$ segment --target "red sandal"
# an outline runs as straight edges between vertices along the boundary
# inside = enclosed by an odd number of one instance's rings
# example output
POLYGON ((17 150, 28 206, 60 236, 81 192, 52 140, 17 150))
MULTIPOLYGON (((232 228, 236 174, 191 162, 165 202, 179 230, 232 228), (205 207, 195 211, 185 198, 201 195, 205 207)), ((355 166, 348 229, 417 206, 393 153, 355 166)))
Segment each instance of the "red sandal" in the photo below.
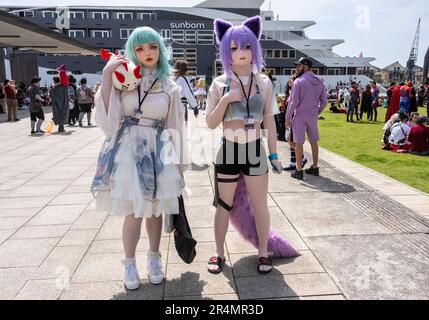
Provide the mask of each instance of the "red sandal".
POLYGON ((272 270, 272 260, 267 257, 259 257, 258 260, 257 272, 260 274, 267 274, 271 272, 272 270), (263 271, 259 268, 262 266, 270 266, 271 268, 269 270, 263 271))
POLYGON ((219 267, 217 268, 218 269, 212 270, 208 268, 208 271, 213 274, 218 274, 221 272, 222 272, 223 265, 225 264, 226 260, 224 257, 223 259, 217 256, 212 256, 209 261, 208 266, 212 265, 216 265, 219 267))

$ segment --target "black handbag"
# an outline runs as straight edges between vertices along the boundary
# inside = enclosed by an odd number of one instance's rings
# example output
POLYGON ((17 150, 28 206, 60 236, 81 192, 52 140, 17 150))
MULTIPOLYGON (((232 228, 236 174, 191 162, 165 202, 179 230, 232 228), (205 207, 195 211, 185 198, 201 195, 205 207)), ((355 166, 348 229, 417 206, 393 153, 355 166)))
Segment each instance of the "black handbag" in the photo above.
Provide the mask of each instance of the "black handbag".
POLYGON ((178 199, 179 203, 179 215, 173 215, 173 225, 175 229, 174 233, 175 245, 178 254, 184 262, 188 264, 192 263, 196 255, 196 249, 197 240, 193 239, 191 231, 186 215, 183 198, 181 195, 178 199))

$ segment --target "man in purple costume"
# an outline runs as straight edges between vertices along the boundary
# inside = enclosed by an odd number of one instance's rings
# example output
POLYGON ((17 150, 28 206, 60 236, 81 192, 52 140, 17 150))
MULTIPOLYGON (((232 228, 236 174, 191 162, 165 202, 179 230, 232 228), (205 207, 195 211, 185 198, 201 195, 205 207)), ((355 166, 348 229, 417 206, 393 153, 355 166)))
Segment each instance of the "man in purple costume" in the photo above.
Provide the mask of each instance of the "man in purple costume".
POLYGON ((323 111, 327 104, 327 96, 323 80, 317 76, 311 71, 312 63, 310 59, 304 57, 299 59, 296 63, 299 76, 295 81, 292 88, 290 100, 286 116, 286 127, 292 130, 293 137, 293 141, 296 145, 296 170, 292 173, 292 177, 303 181, 302 159, 303 151, 303 147, 305 140, 305 133, 307 133, 309 141, 311 145, 313 161, 313 165, 309 168, 305 170, 306 173, 317 176, 319 175, 318 160, 318 142, 319 138, 318 127, 318 117, 323 111))

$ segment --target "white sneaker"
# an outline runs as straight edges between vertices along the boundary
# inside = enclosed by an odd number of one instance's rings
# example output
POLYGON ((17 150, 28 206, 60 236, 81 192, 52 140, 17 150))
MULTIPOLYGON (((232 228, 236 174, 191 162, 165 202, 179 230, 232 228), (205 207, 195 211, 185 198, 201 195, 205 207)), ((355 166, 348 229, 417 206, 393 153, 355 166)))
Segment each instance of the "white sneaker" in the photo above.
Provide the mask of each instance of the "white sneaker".
POLYGON ((164 279, 164 275, 162 263, 161 258, 161 254, 158 252, 153 252, 149 250, 148 253, 148 276, 150 283, 157 285, 162 283, 164 279))
POLYGON ((140 286, 140 280, 138 272, 136 266, 136 259, 134 258, 127 258, 123 260, 122 261, 122 262, 124 266, 124 283, 126 288, 130 290, 135 290, 139 288, 140 286))

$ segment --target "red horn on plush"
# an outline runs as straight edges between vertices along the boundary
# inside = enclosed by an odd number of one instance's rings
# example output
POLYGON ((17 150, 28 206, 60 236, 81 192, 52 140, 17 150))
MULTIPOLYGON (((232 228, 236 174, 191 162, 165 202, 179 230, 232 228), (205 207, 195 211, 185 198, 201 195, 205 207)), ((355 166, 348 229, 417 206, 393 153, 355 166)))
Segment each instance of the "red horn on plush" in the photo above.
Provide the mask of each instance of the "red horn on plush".
POLYGON ((137 79, 141 79, 142 78, 141 73, 141 65, 139 64, 134 70, 134 74, 137 79))
POLYGON ((125 78, 124 75, 116 71, 114 71, 116 77, 119 81, 119 82, 123 83, 125 82, 125 78))

